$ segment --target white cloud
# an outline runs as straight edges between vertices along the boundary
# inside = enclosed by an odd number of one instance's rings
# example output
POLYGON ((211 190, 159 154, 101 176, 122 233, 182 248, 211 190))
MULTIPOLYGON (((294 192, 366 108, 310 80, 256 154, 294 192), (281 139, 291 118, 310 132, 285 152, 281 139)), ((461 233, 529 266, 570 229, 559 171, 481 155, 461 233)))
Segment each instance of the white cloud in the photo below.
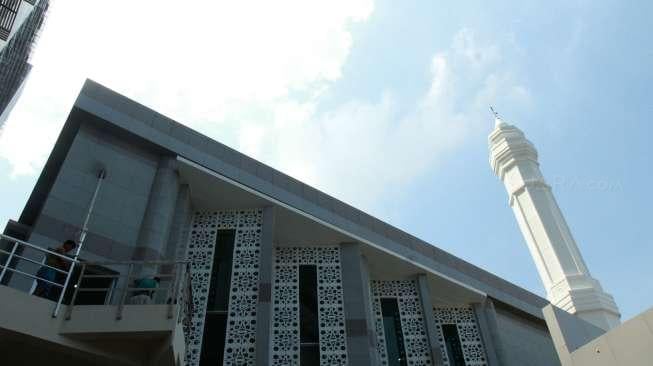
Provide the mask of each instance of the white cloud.
MULTIPOLYGON (((373 5, 371 0, 310 1, 294 0, 268 2, 250 1, 133 1, 67 0, 54 2, 33 59, 35 67, 23 95, 12 114, 0 139, 0 157, 7 159, 13 167, 13 174, 31 174, 41 167, 84 79, 88 77, 178 120, 207 133, 221 131, 214 126, 234 124, 245 115, 257 120, 257 112, 286 99, 290 90, 300 90, 315 96, 328 84, 338 79, 352 44, 348 27, 351 22, 364 21, 371 15, 373 5)), ((251 148, 253 141, 240 140, 251 148)), ((220 133, 212 136, 221 139, 220 133)))
MULTIPOLYGON (((497 45, 481 43, 470 29, 463 29, 454 36, 451 47, 432 56, 430 86, 405 114, 399 114, 398 100, 389 92, 377 103, 352 101, 320 114, 315 112, 315 101, 306 103, 289 102, 271 107, 275 115, 260 120, 259 125, 265 129, 263 145, 269 147, 254 156, 302 180, 357 206, 375 210, 375 202, 392 193, 400 191, 411 182, 434 169, 443 157, 461 147, 471 134, 477 131, 484 135, 488 132, 492 123, 488 109, 490 104, 499 103, 504 105, 528 107, 532 102, 529 91, 506 66, 497 45)), ((240 134, 247 134, 246 129, 240 129, 240 134)))
POLYGON ((500 53, 497 45, 493 44, 479 44, 473 31, 467 28, 462 28, 455 36, 452 43, 452 51, 469 65, 474 71, 478 70, 482 70, 489 66, 496 64, 500 59, 500 53))
POLYGON ((207 2, 179 7, 180 2, 111 2, 69 1, 55 2, 35 58, 36 67, 23 96, 0 139, 0 156, 12 164, 14 174, 33 174, 41 167, 85 77, 90 77, 136 100, 308 183, 351 203, 369 209, 377 199, 408 184, 436 167, 439 160, 462 145, 473 129, 488 130, 487 105, 498 100, 522 104, 530 103, 530 93, 505 66, 499 46, 480 41, 473 31, 464 28, 453 37, 451 46, 432 57, 430 86, 412 106, 404 108, 389 90, 379 102, 351 101, 324 112, 317 112, 321 95, 339 78, 353 42, 348 24, 368 19, 372 11, 371 1, 310 2, 306 1, 248 2, 207 2), (293 98, 294 92, 300 92, 302 99, 293 98))

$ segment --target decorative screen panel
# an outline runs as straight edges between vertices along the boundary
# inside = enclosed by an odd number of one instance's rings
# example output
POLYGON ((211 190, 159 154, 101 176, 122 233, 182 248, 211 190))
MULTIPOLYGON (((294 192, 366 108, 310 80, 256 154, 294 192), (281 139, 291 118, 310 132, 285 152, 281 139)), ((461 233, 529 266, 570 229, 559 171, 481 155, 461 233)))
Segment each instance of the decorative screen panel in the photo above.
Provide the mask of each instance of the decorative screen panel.
POLYGON ((449 358, 446 351, 446 347, 442 330, 442 325, 447 324, 456 325, 461 344, 466 366, 487 366, 486 356, 481 337, 473 310, 470 308, 462 307, 460 308, 434 308, 433 312, 435 320, 438 340, 442 353, 444 364, 446 366, 450 365, 449 358))
POLYGON ((377 336, 377 348, 381 361, 382 365, 388 365, 388 358, 381 306, 381 298, 396 298, 399 306, 401 324, 407 360, 407 364, 413 366, 431 365, 431 358, 422 309, 421 302, 415 281, 409 280, 403 281, 371 281, 371 288, 373 299, 373 309, 375 316, 375 321, 377 336))
POLYGON ((193 297, 193 312, 190 324, 190 329, 186 329, 189 345, 187 349, 187 364, 193 366, 199 365, 210 281, 216 242, 217 230, 236 230, 234 246, 228 317, 223 365, 254 365, 256 350, 256 321, 258 297, 262 214, 262 210, 241 210, 239 211, 197 212, 193 217, 186 259, 190 260, 193 297))
POLYGON ((316 265, 317 270, 320 361, 321 366, 332 365, 347 365, 345 322, 339 247, 328 247, 300 248, 283 247, 275 249, 274 268, 274 283, 272 293, 273 309, 271 365, 300 365, 299 282, 298 274, 300 265, 316 265))

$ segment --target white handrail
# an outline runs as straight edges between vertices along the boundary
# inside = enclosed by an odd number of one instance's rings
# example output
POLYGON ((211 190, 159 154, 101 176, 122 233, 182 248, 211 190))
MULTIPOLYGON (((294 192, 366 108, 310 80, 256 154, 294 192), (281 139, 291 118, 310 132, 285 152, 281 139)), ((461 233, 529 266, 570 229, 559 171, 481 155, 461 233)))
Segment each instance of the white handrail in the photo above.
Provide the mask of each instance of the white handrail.
POLYGON ((51 269, 68 276, 71 270, 72 264, 77 260, 48 249, 37 246, 13 237, 4 234, 0 234, 0 239, 13 242, 12 250, 8 252, 4 250, 0 250, 3 254, 8 255, 4 263, 0 265, 1 270, 0 275, 0 285, 6 274, 7 271, 18 274, 40 281, 52 284, 63 288, 66 284, 60 284, 40 277, 12 267, 12 262, 17 259, 29 262, 39 266, 41 268, 43 267, 51 269), (68 270, 63 270, 24 256, 16 253, 20 246, 26 247, 44 255, 44 259, 51 255, 66 261, 70 262, 68 270))
POLYGON ((77 260, 66 255, 61 254, 50 250, 27 242, 4 234, 0 234, 0 238, 6 240, 17 243, 29 247, 38 251, 44 252, 61 258, 72 262, 77 260))
POLYGON ((67 290, 75 264, 81 266, 81 272, 66 313, 66 319, 69 319, 79 292, 106 291, 111 291, 113 286, 105 288, 85 288, 81 286, 83 278, 109 278, 114 279, 125 278, 126 283, 121 288, 120 302, 118 306, 117 318, 120 319, 123 307, 128 293, 140 291, 150 291, 154 293, 162 291, 167 291, 166 301, 170 307, 168 316, 173 317, 172 307, 176 305, 183 307, 178 301, 192 301, 186 298, 191 293, 190 282, 189 261, 180 260, 168 261, 161 260, 145 261, 82 261, 4 234, 0 234, 0 239, 13 243, 11 251, 0 249, 0 254, 7 257, 4 263, 0 262, 0 285, 7 272, 11 272, 17 274, 58 287, 62 290, 53 313, 56 316, 67 290), (171 270, 151 275, 150 277, 157 277, 170 280, 166 288, 141 288, 129 286, 129 282, 136 278, 131 270, 126 274, 121 273, 115 274, 86 274, 87 266, 126 266, 132 269, 136 266, 172 266, 171 270), (65 275, 67 280, 64 284, 43 278, 38 273, 34 274, 15 268, 18 261, 26 261, 36 265, 40 268, 48 268, 65 275), (20 247, 28 248, 43 255, 44 259, 51 255, 69 262, 68 269, 64 270, 16 253, 20 247))
MULTIPOLYGON (((173 307, 178 304, 179 300, 185 301, 190 300, 185 298, 190 289, 184 288, 189 285, 188 279, 190 275, 188 271, 188 261, 153 261, 93 262, 80 262, 81 272, 77 280, 73 294, 65 315, 66 320, 71 318, 73 307, 77 305, 77 298, 80 293, 97 292, 107 292, 118 288, 120 291, 118 298, 116 320, 122 319, 122 312, 130 293, 146 292, 152 296, 157 293, 164 292, 167 294, 161 299, 165 302, 154 300, 154 303, 169 305, 168 316, 170 318, 174 317, 173 307), (150 274, 146 277, 151 278, 167 278, 171 280, 166 283, 166 287, 144 288, 131 286, 132 281, 140 277, 133 272, 134 267, 154 264, 164 266, 168 265, 173 266, 171 273, 165 272, 150 274), (87 274, 87 268, 98 265, 100 264, 112 266, 121 265, 128 267, 127 273, 113 274, 87 274), (102 278, 111 279, 113 283, 105 287, 83 287, 83 280, 87 278, 102 278), (124 283, 119 287, 115 287, 114 281, 118 279, 124 279, 124 283)), ((105 301, 104 305, 109 305, 105 301)))

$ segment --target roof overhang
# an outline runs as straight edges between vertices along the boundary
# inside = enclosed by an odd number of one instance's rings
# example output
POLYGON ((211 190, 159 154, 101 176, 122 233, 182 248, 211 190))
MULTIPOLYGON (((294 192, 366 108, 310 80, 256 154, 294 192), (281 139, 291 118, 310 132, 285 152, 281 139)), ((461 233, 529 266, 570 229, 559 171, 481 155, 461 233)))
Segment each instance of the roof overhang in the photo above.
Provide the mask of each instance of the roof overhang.
POLYGON ((410 258, 402 256, 353 233, 324 221, 319 218, 242 184, 219 173, 180 156, 176 158, 179 163, 178 168, 181 181, 189 186, 194 209, 201 211, 275 207, 274 244, 281 246, 309 246, 332 245, 350 242, 358 242, 363 244, 362 253, 366 257, 371 277, 375 279, 393 279, 412 278, 419 274, 428 274, 430 285, 439 290, 437 300, 448 305, 480 302, 486 297, 486 293, 426 266, 421 266, 410 258))

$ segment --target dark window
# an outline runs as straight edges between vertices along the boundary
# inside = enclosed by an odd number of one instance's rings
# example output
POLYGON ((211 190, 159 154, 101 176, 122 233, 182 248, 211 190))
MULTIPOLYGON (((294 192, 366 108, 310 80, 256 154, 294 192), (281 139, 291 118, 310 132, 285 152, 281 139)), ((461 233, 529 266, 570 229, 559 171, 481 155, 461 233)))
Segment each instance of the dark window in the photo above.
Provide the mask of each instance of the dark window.
POLYGON ((18 10, 20 6, 21 0, 0 0, 0 39, 7 40, 13 26, 18 10))
POLYGON ((299 290, 300 312, 300 362, 302 366, 319 366, 320 362, 319 349, 319 329, 318 310, 317 287, 317 270, 315 265, 303 265, 299 267, 299 290))
POLYGON ((443 335, 450 366, 465 366, 465 361, 459 336, 456 324, 443 324, 442 327, 443 335))
POLYGON ((232 263, 235 235, 235 230, 220 230, 217 234, 216 246, 211 275, 211 281, 208 298, 207 311, 221 311, 226 312, 228 308, 230 285, 231 281, 232 263))
POLYGON ((200 363, 201 366, 206 366, 221 365, 223 359, 226 331, 229 294, 231 279, 232 263, 235 235, 235 230, 221 230, 217 232, 216 247, 213 263, 207 305, 200 363))
POLYGON ((394 298, 381 298, 381 304, 384 330, 386 342, 386 346, 389 366, 406 366, 407 364, 403 335, 397 300, 394 298))

